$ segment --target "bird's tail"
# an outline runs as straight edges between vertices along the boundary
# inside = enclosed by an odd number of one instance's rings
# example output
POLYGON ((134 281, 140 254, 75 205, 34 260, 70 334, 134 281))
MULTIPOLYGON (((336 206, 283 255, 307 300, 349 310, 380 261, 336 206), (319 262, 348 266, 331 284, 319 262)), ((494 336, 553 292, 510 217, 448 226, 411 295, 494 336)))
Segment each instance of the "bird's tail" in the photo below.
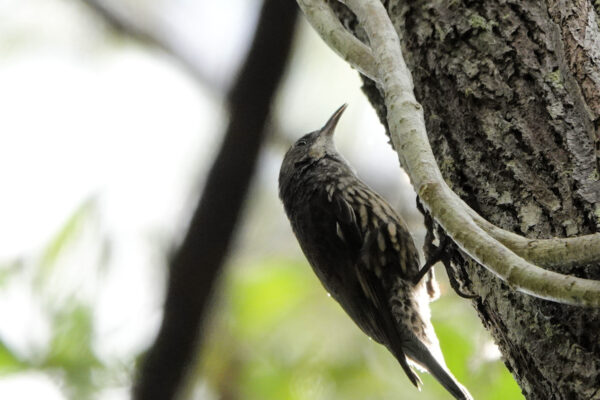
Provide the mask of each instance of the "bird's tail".
POLYGON ((473 400, 473 398, 466 388, 462 384, 461 385, 447 368, 442 360, 437 360, 426 346, 414 336, 410 344, 404 346, 407 357, 426 370, 451 394, 458 400, 473 400))
POLYGON ((441 365, 432 357, 431 353, 428 353, 429 358, 428 362, 431 362, 426 367, 431 374, 436 378, 441 385, 445 387, 447 391, 451 394, 458 400, 473 400, 472 396, 464 386, 458 382, 448 369, 441 365))

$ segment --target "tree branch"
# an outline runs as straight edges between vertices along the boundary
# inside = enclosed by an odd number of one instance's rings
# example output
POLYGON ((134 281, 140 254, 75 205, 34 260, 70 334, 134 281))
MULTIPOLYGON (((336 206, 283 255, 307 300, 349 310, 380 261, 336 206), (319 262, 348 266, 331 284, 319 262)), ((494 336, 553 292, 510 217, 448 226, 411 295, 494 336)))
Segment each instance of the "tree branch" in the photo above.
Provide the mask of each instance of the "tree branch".
MULTIPOLYGON (((411 75, 403 59, 397 34, 382 4, 376 0, 342 0, 354 13, 368 36, 379 79, 384 90, 388 122, 392 139, 401 161, 423 203, 446 232, 464 252, 517 290, 542 298, 568 304, 600 306, 600 282, 568 276, 545 270, 528 262, 490 235, 474 221, 476 213, 468 208, 464 202, 446 185, 432 152, 426 132, 422 108, 414 97, 411 75)), ((306 3, 317 4, 319 0, 302 0, 306 3)), ((557 251, 555 258, 567 255, 557 251)))
POLYGON ((206 311, 214 281, 226 257, 251 179, 261 145, 265 136, 265 126, 273 97, 284 70, 291 46, 297 13, 297 9, 293 2, 277 0, 265 0, 262 9, 251 48, 235 84, 229 95, 231 115, 223 143, 211 169, 201 198, 195 211, 185 238, 171 262, 167 293, 162 324, 155 342, 149 350, 141 366, 133 394, 134 400, 173 399, 192 360, 201 335, 200 328, 203 315, 206 311))
POLYGON ((324 1, 302 0, 298 0, 299 5, 310 24, 330 48, 333 50, 342 58, 361 73, 374 81, 378 81, 378 78, 375 61, 372 54, 371 49, 346 30, 332 10, 324 1))
POLYGON ((520 256, 531 262, 544 267, 567 266, 576 266, 590 264, 600 260, 600 233, 598 233, 570 238, 534 239, 529 239, 498 227, 489 222, 469 208, 467 210, 476 224, 486 231, 489 235, 500 242, 520 256))
POLYGON ((208 76, 206 72, 197 61, 193 60, 190 56, 174 45, 168 39, 157 34, 152 28, 140 23, 139 21, 126 15, 126 13, 116 7, 109 6, 106 1, 100 0, 82 0, 87 6, 103 19, 109 25, 116 31, 131 37, 140 42, 148 44, 158 49, 171 56, 200 83, 207 88, 213 93, 223 93, 223 88, 217 86, 215 80, 208 76))

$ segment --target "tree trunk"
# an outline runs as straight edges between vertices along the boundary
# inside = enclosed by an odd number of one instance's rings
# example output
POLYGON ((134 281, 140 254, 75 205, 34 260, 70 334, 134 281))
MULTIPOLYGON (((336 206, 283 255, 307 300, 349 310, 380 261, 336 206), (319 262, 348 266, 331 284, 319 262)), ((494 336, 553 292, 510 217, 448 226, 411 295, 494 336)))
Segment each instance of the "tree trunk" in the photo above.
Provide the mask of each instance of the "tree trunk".
MULTIPOLYGON (((470 206, 491 222, 503 228, 531 238, 571 237, 597 231, 600 218, 599 154, 600 150, 600 37, 597 14, 589 0, 535 2, 531 1, 422 1, 388 0, 386 7, 400 36, 404 55, 413 75, 416 97, 424 107, 429 139, 445 180, 470 206)), ((600 399, 600 310, 563 305, 534 298, 514 291, 454 247, 451 252, 457 280, 469 290, 481 296, 472 303, 504 355, 506 364, 528 399, 600 399)), ((556 267, 557 272, 600 280, 600 264, 572 268, 556 267)), ((384 122, 385 110, 381 95, 372 82, 365 80, 365 91, 384 122)), ((361 38, 360 30, 347 10, 339 10, 345 23, 361 38)))

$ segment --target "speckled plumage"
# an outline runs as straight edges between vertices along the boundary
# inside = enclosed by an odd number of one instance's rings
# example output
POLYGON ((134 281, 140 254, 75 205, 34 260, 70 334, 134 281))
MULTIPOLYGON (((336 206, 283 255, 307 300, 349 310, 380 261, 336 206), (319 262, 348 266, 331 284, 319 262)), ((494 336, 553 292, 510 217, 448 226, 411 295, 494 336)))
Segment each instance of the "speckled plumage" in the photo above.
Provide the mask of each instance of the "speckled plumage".
POLYGON ((333 142, 333 131, 346 106, 341 106, 322 129, 308 134, 298 140, 286 153, 279 176, 280 197, 299 243, 314 271, 326 289, 365 333, 374 340, 386 346, 397 359, 413 384, 419 387, 422 383, 409 364, 411 362, 429 371, 456 399, 470 399, 468 392, 454 378, 445 365, 438 342, 430 322, 429 302, 430 298, 425 281, 414 283, 419 271, 419 256, 407 226, 385 200, 357 178, 353 170, 335 149, 333 142))

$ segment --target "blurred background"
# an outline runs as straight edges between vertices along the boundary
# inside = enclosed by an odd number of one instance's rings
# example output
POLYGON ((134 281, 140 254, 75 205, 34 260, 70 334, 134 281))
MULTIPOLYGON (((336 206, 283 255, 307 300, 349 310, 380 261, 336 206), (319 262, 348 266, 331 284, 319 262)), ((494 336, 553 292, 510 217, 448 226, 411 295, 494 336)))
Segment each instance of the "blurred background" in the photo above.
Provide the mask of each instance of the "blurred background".
MULTIPOLYGON (((258 0, 117 0, 100 3, 89 0, 0 0, 0 399, 85 399, 116 400, 129 398, 136 365, 155 338, 161 323, 169 259, 183 238, 230 117, 227 96, 252 41, 262 2, 258 0)), ((412 387, 394 358, 381 346, 369 340, 326 293, 301 254, 277 196, 277 178, 284 151, 297 137, 320 127, 337 107, 346 102, 350 104, 337 130, 337 146, 368 184, 384 195, 407 220, 420 247, 425 233, 410 182, 402 171, 371 106, 361 92, 359 75, 335 55, 301 18, 296 28, 287 69, 276 93, 256 171, 226 261, 215 281, 204 321, 200 348, 182 396, 195 399, 269 399, 448 399, 442 387, 424 373, 422 394, 412 387)), ((442 269, 437 272, 443 297, 432 305, 433 322, 450 369, 478 400, 523 398, 469 303, 451 292, 442 269)))

